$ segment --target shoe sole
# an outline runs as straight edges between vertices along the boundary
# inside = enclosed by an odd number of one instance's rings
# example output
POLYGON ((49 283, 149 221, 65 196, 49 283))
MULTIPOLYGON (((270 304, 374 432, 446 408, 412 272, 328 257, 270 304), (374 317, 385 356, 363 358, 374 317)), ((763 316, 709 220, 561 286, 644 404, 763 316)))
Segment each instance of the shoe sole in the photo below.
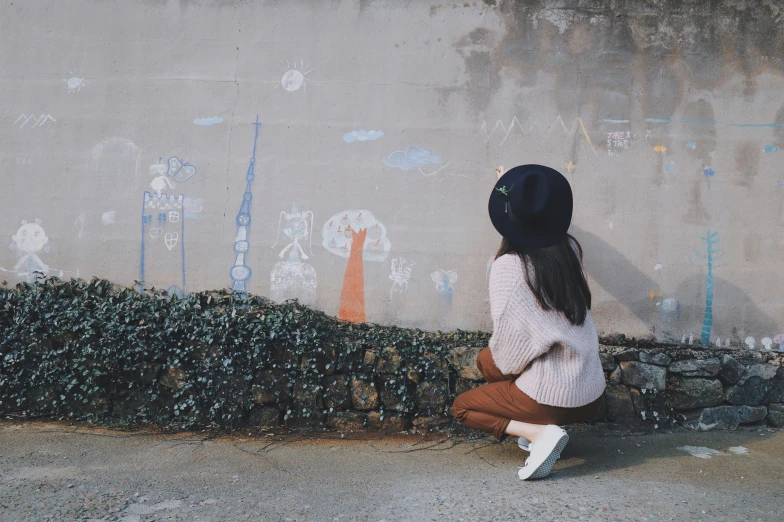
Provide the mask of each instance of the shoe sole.
POLYGON ((568 434, 564 433, 559 439, 551 452, 538 468, 532 472, 529 476, 522 480, 545 478, 550 474, 555 463, 560 457, 561 453, 567 444, 568 444, 569 438, 568 434))

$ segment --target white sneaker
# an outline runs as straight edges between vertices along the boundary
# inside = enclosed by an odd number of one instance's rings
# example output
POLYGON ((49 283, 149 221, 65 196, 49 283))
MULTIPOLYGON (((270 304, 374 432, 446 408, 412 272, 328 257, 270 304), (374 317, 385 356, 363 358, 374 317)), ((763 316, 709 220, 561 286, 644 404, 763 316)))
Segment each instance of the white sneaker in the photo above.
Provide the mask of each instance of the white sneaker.
POLYGON ((555 463, 569 440, 568 434, 561 428, 555 425, 547 425, 543 434, 532 449, 531 454, 525 463, 525 466, 519 469, 518 475, 521 480, 544 478, 550 474, 555 463))
POLYGON ((523 450, 528 452, 531 453, 533 448, 533 443, 532 443, 523 437, 518 437, 518 447, 523 450))

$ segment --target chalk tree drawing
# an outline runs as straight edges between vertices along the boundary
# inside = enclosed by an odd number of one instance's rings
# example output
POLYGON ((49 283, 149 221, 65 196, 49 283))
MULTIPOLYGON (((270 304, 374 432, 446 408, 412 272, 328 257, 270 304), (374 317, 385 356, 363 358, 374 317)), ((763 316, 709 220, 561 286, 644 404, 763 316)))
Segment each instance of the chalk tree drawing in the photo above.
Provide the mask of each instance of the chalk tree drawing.
POLYGON ((40 114, 39 116, 22 114, 14 121, 14 125, 21 129, 26 128, 30 129, 43 126, 49 121, 56 122, 56 120, 49 114, 40 114))
POLYGON ((448 162, 439 169, 432 172, 427 173, 422 169, 432 165, 442 165, 443 159, 434 152, 433 149, 426 147, 410 146, 404 151, 394 151, 382 161, 388 166, 398 168, 403 171, 408 171, 416 168, 423 176, 431 176, 436 174, 448 166, 448 162))
MULTIPOLYGON (((21 226, 12 237, 11 250, 17 250, 20 257, 11 271, 0 266, 0 271, 10 273, 31 283, 35 281, 37 277, 47 277, 51 271, 56 272, 58 277, 62 278, 66 271, 52 268, 41 260, 39 252, 49 252, 48 244, 49 240, 41 224, 41 219, 37 219, 33 223, 23 220, 21 226)), ((77 278, 80 272, 76 270, 77 278)))
POLYGON ((303 92, 306 92, 306 76, 316 68, 312 68, 306 71, 304 69, 304 61, 300 59, 300 65, 298 69, 296 61, 295 59, 292 64, 287 61, 286 70, 281 78, 279 87, 281 87, 286 91, 293 92, 303 88, 303 92))
POLYGON ((396 295, 401 295, 407 291, 408 281, 410 280, 412 269, 415 263, 402 257, 393 258, 391 262, 391 272, 389 276, 393 283, 390 289, 390 300, 396 295))
POLYGON ((718 232, 711 232, 709 229, 707 235, 701 238, 705 245, 705 253, 695 253, 700 258, 706 260, 707 265, 706 288, 706 302, 701 337, 701 343, 706 346, 710 345, 711 334, 713 323, 713 317, 712 308, 714 295, 713 294, 713 269, 716 268, 715 263, 722 255, 720 250, 715 246, 719 243, 718 232))
POLYGON ((184 244, 185 220, 180 218, 183 208, 183 195, 157 195, 145 190, 143 197, 140 267, 140 290, 144 289, 146 284, 148 255, 157 259, 163 259, 163 263, 168 267, 179 263, 180 281, 181 286, 169 286, 167 292, 181 297, 185 294, 186 281, 185 248, 184 244), (172 252, 179 245, 178 252, 172 252), (160 246, 166 247, 165 252, 160 246))
POLYGON ((254 123, 255 133, 253 151, 246 174, 246 186, 238 213, 235 219, 237 224, 237 233, 234 244, 235 258, 234 264, 230 270, 230 276, 232 280, 232 291, 245 294, 248 281, 253 273, 246 263, 246 256, 250 247, 248 236, 251 220, 251 207, 252 195, 251 188, 255 175, 254 171, 255 167, 257 145, 260 123, 257 115, 254 123))
POLYGON ((276 263, 271 272, 270 298, 275 301, 280 302, 290 299, 298 299, 300 303, 312 306, 316 302, 317 281, 315 268, 311 265, 302 261, 309 259, 300 243, 307 241, 310 253, 313 256, 312 247, 313 215, 312 211, 300 212, 294 203, 291 213, 282 211, 280 215, 276 239, 271 248, 275 248, 281 235, 281 224, 285 218, 286 222, 283 233, 288 243, 278 255, 282 260, 288 251, 287 260, 276 263))
POLYGON ((392 246, 387 236, 386 227, 376 219, 369 210, 346 210, 336 214, 325 223, 322 230, 322 244, 329 252, 348 259, 341 295, 338 319, 357 323, 366 321, 364 291, 364 269, 363 260, 381 262, 386 259, 392 246))
POLYGON ((438 269, 431 273, 431 279, 436 285, 436 289, 438 293, 447 303, 451 303, 454 290, 454 285, 458 278, 457 272, 453 270, 446 271, 441 269, 438 269))

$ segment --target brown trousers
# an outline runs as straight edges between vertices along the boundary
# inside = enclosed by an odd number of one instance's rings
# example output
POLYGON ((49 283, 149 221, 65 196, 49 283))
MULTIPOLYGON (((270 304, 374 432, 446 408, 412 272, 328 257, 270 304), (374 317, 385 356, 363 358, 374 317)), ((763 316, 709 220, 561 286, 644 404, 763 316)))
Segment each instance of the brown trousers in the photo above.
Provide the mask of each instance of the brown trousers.
POLYGON ((500 441, 506 437, 505 431, 511 420, 542 425, 552 424, 563 425, 588 421, 595 415, 599 401, 575 408, 567 408, 544 405, 540 404, 520 390, 514 382, 519 375, 503 375, 493 361, 490 349, 486 347, 477 357, 477 366, 488 383, 460 394, 455 400, 452 406, 452 415, 465 426, 492 434, 500 441))

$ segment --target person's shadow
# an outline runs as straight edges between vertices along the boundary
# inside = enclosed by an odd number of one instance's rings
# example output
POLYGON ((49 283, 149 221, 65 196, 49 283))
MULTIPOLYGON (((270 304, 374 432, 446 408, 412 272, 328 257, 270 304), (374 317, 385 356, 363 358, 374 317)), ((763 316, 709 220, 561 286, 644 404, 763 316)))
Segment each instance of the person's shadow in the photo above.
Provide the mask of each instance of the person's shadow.
MULTIPOLYGON (((649 292, 657 288, 659 284, 632 264, 626 257, 599 236, 575 226, 571 233, 583 246, 585 268, 590 277, 626 309, 646 324, 651 325, 651 321, 657 314, 651 311, 649 292)), ((747 332, 758 339, 765 336, 772 337, 780 333, 780 323, 759 308, 742 288, 718 276, 714 270, 713 284, 714 300, 714 328, 727 308, 720 303, 731 303, 732 309, 741 311, 734 324, 722 325, 726 332, 728 325, 735 332, 747 332), (746 326, 748 320, 751 324, 746 326)), ((680 342, 679 333, 694 332, 699 335, 704 309, 705 276, 695 275, 682 280, 672 294, 680 303, 696 302, 695 306, 683 306, 680 316, 671 327, 673 338, 667 340, 680 342), (693 296, 702 296, 703 301, 695 300, 693 296)), ((733 343, 741 341, 741 337, 737 337, 733 343)), ((666 328, 658 332, 666 333, 666 328)))

